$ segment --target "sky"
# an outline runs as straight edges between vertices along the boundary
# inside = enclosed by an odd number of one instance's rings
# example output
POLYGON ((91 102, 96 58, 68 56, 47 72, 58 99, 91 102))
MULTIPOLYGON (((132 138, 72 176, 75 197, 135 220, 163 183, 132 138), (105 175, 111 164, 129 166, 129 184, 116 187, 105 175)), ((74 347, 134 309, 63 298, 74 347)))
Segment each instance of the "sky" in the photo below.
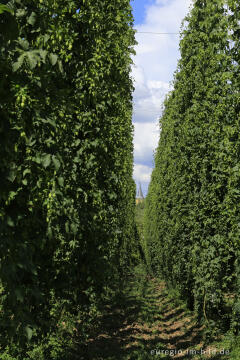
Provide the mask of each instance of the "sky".
POLYGON ((135 47, 136 55, 133 59, 134 63, 132 70, 132 76, 134 80, 135 91, 133 95, 134 101, 134 105, 133 122, 135 130, 134 135, 134 178, 137 184, 141 183, 144 195, 146 196, 152 170, 154 166, 154 152, 157 147, 160 133, 158 124, 162 109, 162 104, 166 95, 171 89, 171 82, 173 79, 173 75, 177 67, 177 62, 179 58, 179 34, 162 35, 154 34, 144 34, 139 32, 170 33, 179 33, 182 20, 187 14, 192 0, 133 0, 132 3, 135 24, 134 28, 140 33, 136 33, 136 39, 139 44, 135 47))

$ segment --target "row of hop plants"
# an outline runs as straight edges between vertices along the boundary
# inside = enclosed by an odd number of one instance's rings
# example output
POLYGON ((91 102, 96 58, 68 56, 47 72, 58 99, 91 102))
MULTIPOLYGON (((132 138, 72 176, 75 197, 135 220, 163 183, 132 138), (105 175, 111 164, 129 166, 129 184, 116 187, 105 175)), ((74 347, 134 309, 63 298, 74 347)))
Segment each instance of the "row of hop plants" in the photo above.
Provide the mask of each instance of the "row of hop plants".
POLYGON ((155 274, 163 277, 170 286, 177 287, 192 309, 209 324, 237 328, 240 319, 239 302, 240 298, 239 287, 240 213, 239 209, 240 191, 240 145, 239 128, 240 120, 239 111, 240 107, 239 86, 240 31, 239 27, 240 13, 239 2, 234 0, 195 0, 182 26, 180 45, 181 56, 174 76, 173 89, 166 98, 160 123, 161 133, 155 156, 155 164, 146 201, 145 224, 145 239, 147 247, 146 254, 149 266, 155 274))
POLYGON ((77 325, 83 343, 87 338, 89 325, 94 322, 105 295, 113 294, 120 280, 137 260, 134 221, 135 185, 132 179, 133 152, 132 101, 133 84, 130 76, 134 40, 133 21, 129 0, 103 1, 97 0, 47 0, 41 1, 13 0, 9 2, 2 0, 0 6, 0 159, 0 279, 2 285, 0 323, 0 351, 4 359, 42 358, 64 358, 60 349, 49 351, 42 340, 51 337, 52 350, 57 346, 51 336, 57 328, 66 328, 66 318, 71 320, 73 330, 77 325), (34 349, 38 344, 40 351, 34 349))

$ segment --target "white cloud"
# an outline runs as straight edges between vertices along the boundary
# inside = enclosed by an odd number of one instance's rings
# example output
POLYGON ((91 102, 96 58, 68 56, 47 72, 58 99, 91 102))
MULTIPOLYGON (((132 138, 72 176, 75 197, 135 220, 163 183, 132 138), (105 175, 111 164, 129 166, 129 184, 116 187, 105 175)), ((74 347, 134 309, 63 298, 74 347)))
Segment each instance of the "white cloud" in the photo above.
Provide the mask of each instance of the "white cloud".
POLYGON ((133 68, 133 76, 135 80, 134 106, 134 113, 133 120, 136 122, 151 122, 155 120, 160 117, 161 113, 162 105, 164 99, 170 88, 169 84, 165 82, 158 80, 146 80, 143 69, 141 67, 133 68))
POLYGON ((159 132, 158 121, 150 123, 134 123, 135 132, 134 137, 134 151, 135 163, 151 167, 153 164, 153 153, 157 146, 159 137, 159 132))
POLYGON ((170 0, 156 0, 156 4, 159 5, 161 5, 162 6, 170 3, 170 0))
MULTIPOLYGON (((150 181, 151 168, 153 167, 153 153, 157 145, 159 136, 158 121, 161 114, 162 106, 165 96, 171 88, 169 84, 173 78, 173 74, 176 69, 179 56, 179 35, 162 35, 146 34, 136 33, 136 39, 139 43, 136 47, 136 55, 133 60, 135 64, 132 69, 132 75, 135 81, 134 104, 134 111, 133 120, 135 127, 135 134, 134 141, 135 149, 134 153, 135 157, 135 164, 134 177, 136 181, 145 181, 145 184, 150 181)), ((174 33, 179 33, 182 20, 187 15, 191 0, 155 0, 154 4, 147 7, 146 12, 145 20, 143 24, 137 26, 137 31, 141 32, 174 33)))
POLYGON ((135 165, 134 168, 134 180, 135 178, 136 182, 139 182, 144 185, 144 184, 149 183, 151 177, 152 169, 152 168, 147 166, 141 165, 135 165))
MULTIPOLYGON (((145 34, 137 33, 136 36, 137 43, 136 50, 135 64, 143 68, 147 79, 150 80, 160 80, 168 83, 172 78, 173 73, 176 68, 176 64, 178 55, 179 39, 179 35, 165 35, 145 34)), ((179 33, 182 20, 188 12, 188 9, 191 3, 191 0, 176 0, 172 1, 157 1, 155 4, 148 7, 144 24, 138 25, 136 30, 140 32, 171 33, 179 33)))

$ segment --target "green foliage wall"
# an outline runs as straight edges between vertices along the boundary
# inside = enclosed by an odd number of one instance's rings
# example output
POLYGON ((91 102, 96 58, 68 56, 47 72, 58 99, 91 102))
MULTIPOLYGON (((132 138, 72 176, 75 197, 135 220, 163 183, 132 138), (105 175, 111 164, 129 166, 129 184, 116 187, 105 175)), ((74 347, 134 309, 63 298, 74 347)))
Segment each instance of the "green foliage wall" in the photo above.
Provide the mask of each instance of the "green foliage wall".
POLYGON ((180 45, 181 55, 174 81, 174 89, 165 101, 165 110, 160 121, 161 135, 155 158, 155 167, 146 204, 147 208, 145 216, 146 234, 152 267, 156 274, 160 274, 173 286, 177 286, 193 308, 207 319, 224 319, 227 299, 230 293, 236 294, 236 274, 235 267, 239 252, 239 212, 238 205, 240 192, 239 185, 239 93, 239 39, 237 2, 196 0, 190 13, 185 20, 180 45))
POLYGON ((5 4, 12 12, 0 10, 0 45, 1 51, 0 70, 2 74, 0 85, 0 122, 1 161, 0 168, 1 183, 0 188, 0 256, 1 260, 0 275, 5 290, 1 326, 1 345, 6 346, 10 340, 22 346, 35 335, 35 339, 56 325, 51 317, 52 303, 59 301, 73 311, 81 314, 82 318, 93 317, 104 293, 125 273, 134 260, 132 254, 136 246, 134 236, 135 185, 132 179, 133 151, 133 129, 131 121, 133 84, 130 77, 131 57, 135 43, 131 10, 128 0, 102 1, 22 1, 15 0, 5 4), (14 31, 8 28, 9 20, 14 31))

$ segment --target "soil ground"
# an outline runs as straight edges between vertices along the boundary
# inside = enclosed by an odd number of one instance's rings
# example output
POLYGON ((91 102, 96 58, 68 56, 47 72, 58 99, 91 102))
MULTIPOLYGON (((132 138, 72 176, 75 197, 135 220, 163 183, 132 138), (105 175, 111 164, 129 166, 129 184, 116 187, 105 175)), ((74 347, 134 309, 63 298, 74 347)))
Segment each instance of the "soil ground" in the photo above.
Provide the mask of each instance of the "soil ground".
POLYGON ((100 326, 96 332, 89 338, 85 348, 83 360, 125 360, 170 359, 191 359, 195 360, 200 359, 225 360, 230 358, 220 353, 221 349, 214 346, 206 345, 203 340, 204 327, 198 324, 197 320, 192 313, 187 310, 183 303, 174 297, 174 294, 168 292, 164 282, 153 278, 147 277, 143 278, 132 278, 125 290, 123 296, 117 298, 115 302, 106 304, 100 320, 100 326))

